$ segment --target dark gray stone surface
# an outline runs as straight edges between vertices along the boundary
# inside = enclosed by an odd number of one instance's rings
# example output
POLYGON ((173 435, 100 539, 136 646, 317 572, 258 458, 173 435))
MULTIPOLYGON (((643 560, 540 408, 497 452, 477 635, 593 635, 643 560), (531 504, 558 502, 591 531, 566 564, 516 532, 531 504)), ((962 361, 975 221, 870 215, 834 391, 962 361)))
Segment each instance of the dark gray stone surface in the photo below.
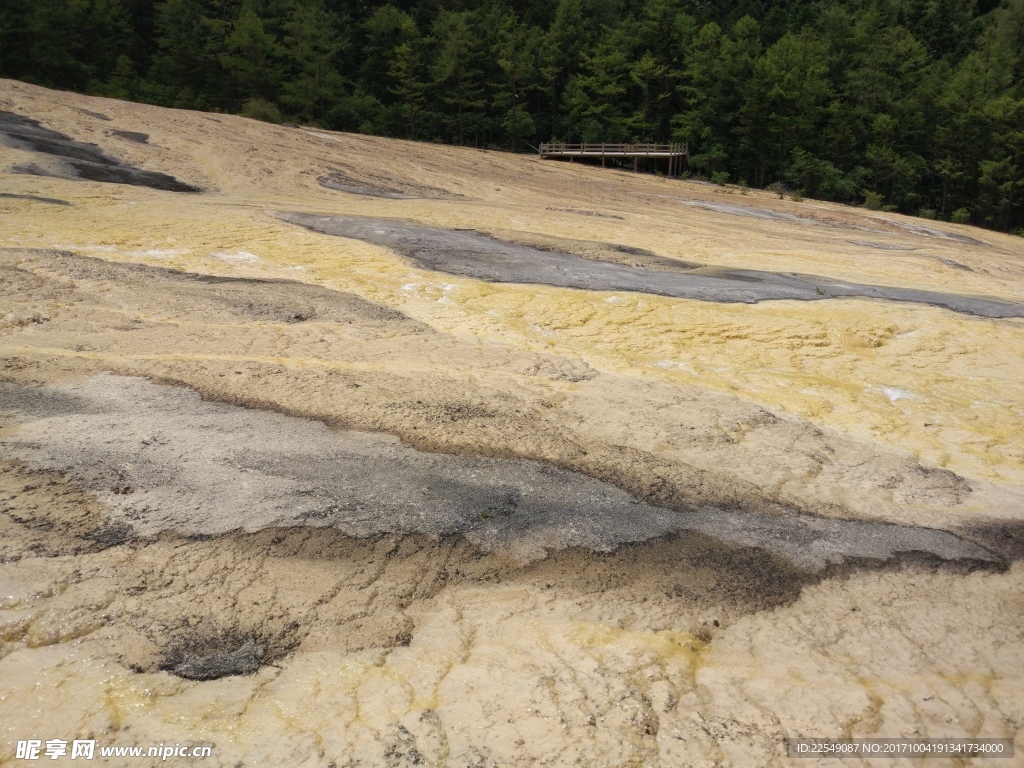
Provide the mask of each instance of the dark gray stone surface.
POLYGON ((996 318, 1024 317, 1024 304, 996 299, 905 288, 852 283, 811 275, 789 274, 752 270, 726 270, 706 268, 675 272, 597 261, 582 256, 509 243, 472 231, 440 229, 374 218, 281 212, 278 218, 320 233, 357 239, 392 248, 424 268, 492 282, 540 284, 589 290, 638 292, 706 301, 754 303, 767 300, 819 300, 846 297, 858 297, 934 305, 965 314, 996 318))
POLYGON ((38 153, 56 158, 60 161, 44 167, 34 163, 19 164, 11 170, 20 173, 149 187, 157 190, 192 193, 202 191, 199 187, 179 181, 172 176, 159 172, 142 170, 108 155, 98 146, 75 140, 59 132, 42 127, 38 121, 0 109, 0 141, 10 147, 38 153))
POLYGON ((13 426, 0 441, 0 455, 20 459, 37 468, 64 472, 104 500, 114 512, 110 523, 124 539, 170 531, 191 536, 289 526, 333 527, 357 538, 388 533, 403 534, 462 535, 485 551, 504 550, 528 559, 573 546, 606 552, 626 543, 691 532, 729 544, 762 549, 810 571, 851 559, 887 561, 901 553, 920 552, 944 560, 997 561, 991 553, 946 531, 869 522, 820 518, 785 510, 772 514, 704 507, 683 511, 655 507, 606 482, 535 461, 429 454, 403 445, 392 436, 346 430, 334 432, 318 422, 205 401, 190 390, 105 374, 78 383, 40 387, 0 384, 0 410, 13 426))

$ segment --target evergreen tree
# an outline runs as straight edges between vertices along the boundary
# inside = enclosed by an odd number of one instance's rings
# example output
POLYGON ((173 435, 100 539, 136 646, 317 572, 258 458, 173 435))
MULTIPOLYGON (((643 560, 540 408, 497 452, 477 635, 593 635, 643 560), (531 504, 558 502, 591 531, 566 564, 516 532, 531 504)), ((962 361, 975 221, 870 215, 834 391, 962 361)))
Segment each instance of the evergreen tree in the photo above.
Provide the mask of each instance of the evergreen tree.
POLYGON ((204 14, 203 0, 166 0, 157 6, 155 24, 157 49, 147 82, 143 86, 150 99, 168 106, 195 108, 221 105, 218 98, 223 89, 217 85, 224 77, 219 61, 211 51, 213 34, 219 30, 204 14))
POLYGON ((282 74, 278 62, 281 51, 280 44, 266 31, 264 22, 251 3, 245 2, 224 43, 225 52, 220 55, 221 64, 231 76, 234 86, 243 98, 261 98, 270 100, 276 96, 276 90, 282 74))
POLYGON ((531 35, 531 31, 520 22, 514 12, 509 11, 505 15, 499 28, 498 41, 494 48, 495 60, 503 76, 496 85, 493 103, 500 116, 500 126, 509 137, 512 151, 519 149, 521 141, 532 138, 535 131, 535 124, 527 106, 525 97, 532 84, 531 80, 535 74, 534 67, 537 40, 531 35))
POLYGON ((449 114, 454 113, 454 128, 453 135, 459 145, 464 145, 468 126, 477 136, 479 131, 479 119, 485 103, 483 96, 483 74, 479 64, 481 56, 473 26, 473 14, 468 11, 457 12, 442 11, 435 23, 433 31, 437 44, 437 58, 432 68, 434 87, 449 114))
POLYGON ((347 42, 339 35, 337 18, 324 7, 322 0, 306 0, 295 3, 283 27, 285 32, 283 58, 290 71, 282 87, 282 103, 291 109, 294 114, 307 121, 322 118, 344 90, 342 79, 335 66, 336 58, 347 42))
POLYGON ((424 96, 425 86, 420 77, 422 63, 413 42, 404 42, 394 48, 392 52, 389 73, 395 85, 391 89, 391 93, 395 95, 403 111, 407 139, 416 139, 418 119, 425 100, 424 96))
POLYGON ((6 0, 0 4, 0 76, 173 106, 232 110, 269 120, 289 119, 347 130, 525 149, 536 140, 689 142, 694 172, 765 186, 779 180, 804 194, 1013 231, 1024 230, 1024 0, 741 0, 726 4, 665 0, 400 0, 48 0, 6 0))
POLYGON ((603 36, 592 52, 584 55, 580 73, 571 78, 566 91, 566 104, 574 129, 569 136, 585 142, 619 142, 625 140, 629 133, 624 113, 622 95, 626 93, 630 66, 623 48, 621 36, 610 33, 603 36))

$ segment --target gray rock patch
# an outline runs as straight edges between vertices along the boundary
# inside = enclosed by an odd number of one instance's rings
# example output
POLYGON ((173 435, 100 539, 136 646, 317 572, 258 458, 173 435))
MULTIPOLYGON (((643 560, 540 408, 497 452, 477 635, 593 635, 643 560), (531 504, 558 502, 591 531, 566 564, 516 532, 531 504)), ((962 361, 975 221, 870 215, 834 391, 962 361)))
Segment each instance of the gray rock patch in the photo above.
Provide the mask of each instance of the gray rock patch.
POLYGON ((917 249, 912 247, 889 244, 861 241, 848 241, 853 244, 878 250, 895 251, 912 251, 917 249))
POLYGON ((113 118, 106 114, 88 110, 84 109, 77 110, 82 114, 101 120, 106 121, 112 121, 113 118))
POLYGON ((143 144, 148 143, 149 135, 145 133, 132 131, 118 130, 113 130, 112 134, 118 137, 135 143, 139 143, 143 144))
POLYGON ((962 313, 994 318, 1024 317, 1024 305, 1008 301, 896 287, 851 283, 810 275, 776 273, 754 270, 727 270, 708 268, 678 272, 594 260, 582 256, 510 243, 472 231, 440 229, 380 219, 281 212, 280 219, 320 233, 357 239, 392 248, 423 268, 488 281, 547 285, 588 290, 637 292, 724 303, 754 303, 767 300, 818 300, 843 297, 860 297, 934 305, 962 313))
POLYGON ((254 674, 260 667, 264 652, 263 646, 257 645, 254 639, 248 639, 239 647, 232 650, 213 651, 205 654, 190 652, 183 653, 183 660, 174 664, 163 664, 164 668, 176 675, 190 680, 205 681, 229 676, 254 674))
MULTIPOLYGON (((841 225, 820 221, 812 218, 750 206, 700 200, 668 195, 659 195, 662 197, 679 201, 691 206, 726 214, 750 218, 783 221, 813 226, 836 227, 841 225)), ((949 240, 988 247, 987 243, 964 235, 893 219, 883 219, 885 223, 915 234, 927 237, 949 240)), ((847 225, 848 228, 879 232, 886 231, 861 226, 847 225)), ((873 244, 859 243, 871 247, 880 247, 873 244)))
POLYGON ((61 199, 42 197, 33 195, 9 193, 0 193, 0 198, 9 199, 20 199, 50 204, 65 206, 69 206, 72 204, 61 199))
POLYGON ((749 206, 699 200, 675 196, 662 195, 659 197, 680 201, 687 205, 730 215, 767 220, 785 221, 814 226, 831 226, 823 222, 807 217, 801 217, 787 213, 749 206))
POLYGON ((619 220, 624 220, 624 217, 612 214, 603 213, 585 210, 565 208, 560 208, 548 207, 546 210, 558 212, 562 212, 591 217, 619 220))
POLYGON ((393 199, 405 199, 410 197, 399 190, 380 185, 375 185, 360 181, 340 172, 336 172, 318 179, 318 183, 326 188, 353 194, 393 199))
POLYGON ((7 146, 48 156, 49 161, 45 163, 27 163, 14 166, 11 170, 16 173, 63 178, 74 180, 87 180, 147 187, 159 190, 178 192, 201 192, 200 188, 180 181, 172 176, 159 172, 143 170, 109 156, 96 145, 78 141, 56 131, 42 127, 38 121, 0 109, 0 141, 7 146))
POLYGON ((168 531, 199 536, 291 526, 332 527, 356 538, 382 534, 462 535, 485 551, 503 550, 527 561, 573 546, 606 553, 621 545, 689 531, 735 545, 761 548, 810 571, 852 559, 889 560, 900 553, 921 552, 940 559, 999 562, 988 550, 945 531, 868 522, 816 518, 784 510, 775 515, 706 507, 681 512, 652 506, 605 482, 534 461, 467 457, 425 453, 402 445, 394 436, 331 430, 317 422, 204 401, 194 392, 133 378, 103 375, 72 384, 38 387, 0 384, 0 408, 15 425, 0 442, 1 453, 42 469, 62 471, 106 501, 114 511, 108 533, 119 541, 168 531))
POLYGON ((358 179, 338 169, 318 179, 318 183, 325 188, 352 194, 391 199, 440 198, 459 198, 463 196, 455 194, 443 189, 414 183, 408 180, 401 180, 378 176, 371 180, 358 179))
POLYGON ((885 222, 892 225, 912 233, 929 237, 988 247, 989 244, 971 237, 959 234, 907 222, 890 219, 885 219, 885 222))

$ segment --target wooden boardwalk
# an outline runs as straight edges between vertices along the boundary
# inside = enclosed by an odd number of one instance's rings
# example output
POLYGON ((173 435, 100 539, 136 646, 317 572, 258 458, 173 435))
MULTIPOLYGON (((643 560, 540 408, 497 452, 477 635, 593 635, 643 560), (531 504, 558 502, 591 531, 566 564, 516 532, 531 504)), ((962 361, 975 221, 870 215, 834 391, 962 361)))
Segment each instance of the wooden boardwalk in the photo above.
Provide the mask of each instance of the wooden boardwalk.
POLYGON ((540 143, 539 154, 541 158, 559 158, 573 160, 577 158, 586 159, 600 159, 604 167, 608 158, 634 158, 634 171, 638 170, 640 159, 649 159, 666 160, 668 175, 676 175, 689 165, 689 154, 688 145, 684 143, 661 144, 553 143, 540 143))

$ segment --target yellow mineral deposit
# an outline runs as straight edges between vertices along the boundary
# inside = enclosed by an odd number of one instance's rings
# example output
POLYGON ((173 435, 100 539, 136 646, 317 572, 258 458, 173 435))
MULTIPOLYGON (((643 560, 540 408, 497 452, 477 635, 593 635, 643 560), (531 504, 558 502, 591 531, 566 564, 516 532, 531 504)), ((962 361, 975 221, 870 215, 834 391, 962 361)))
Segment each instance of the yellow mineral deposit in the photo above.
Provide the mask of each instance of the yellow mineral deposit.
MULTIPOLYGON (((429 270, 386 246, 309 231, 277 218, 283 212, 357 216, 486 233, 500 240, 607 259, 638 251, 708 269, 765 271, 1024 303, 1024 240, 1006 234, 728 187, 539 160, 533 157, 283 126, 56 92, 0 80, 0 107, 144 169, 202 187, 198 194, 12 172, 39 153, 0 145, 0 239, 7 265, 50 286, 0 290, 0 376, 13 387, 70 386, 105 373, 185 385, 212 399, 400 437, 406 445, 461 455, 538 459, 618 485, 656 505, 672 505, 702 473, 696 504, 716 505, 732 484, 775 516, 783 506, 813 516, 939 528, 992 549, 1001 563, 982 567, 920 559, 836 562, 819 571, 734 543, 704 562, 699 536, 686 533, 597 553, 526 536, 522 548, 478 550, 452 535, 331 537, 295 523, 195 538, 171 524, 159 536, 98 543, 120 497, 91 489, 55 460, 39 463, 0 447, 4 550, 0 567, 0 765, 16 765, 14 743, 25 738, 93 738, 102 744, 210 743, 209 765, 753 766, 786 764, 786 736, 1010 736, 1024 750, 1024 526, 1024 318, 984 317, 921 303, 862 298, 721 303, 641 293, 490 282, 429 270), (228 278, 288 280, 341 292, 402 313, 408 326, 284 322, 271 316, 234 319, 152 281, 62 273, 39 254, 54 252, 228 278), (251 674, 194 680, 167 672, 165 640, 181 629, 209 626, 264 642, 267 662, 251 674), (390 198, 332 190, 318 181, 334 173, 404 193, 390 198), (119 139, 113 130, 148 133, 146 144, 119 139), (29 531, 18 519, 48 519, 29 531)), ((0 437, 18 440, 23 421, 10 418, 0 437)))

